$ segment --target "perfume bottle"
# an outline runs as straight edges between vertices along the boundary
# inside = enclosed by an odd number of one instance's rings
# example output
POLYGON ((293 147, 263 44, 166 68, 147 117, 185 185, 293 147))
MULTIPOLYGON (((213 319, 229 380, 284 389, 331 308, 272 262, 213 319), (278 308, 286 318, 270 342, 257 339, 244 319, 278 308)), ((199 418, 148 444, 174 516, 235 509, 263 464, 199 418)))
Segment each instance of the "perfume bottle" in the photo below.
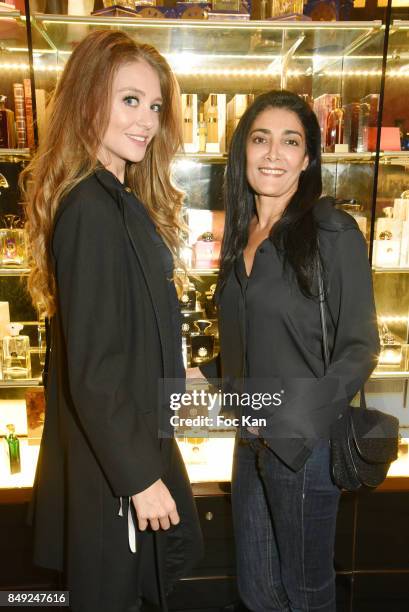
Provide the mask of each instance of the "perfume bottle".
POLYGON ((302 15, 304 6, 303 0, 272 0, 271 5, 271 12, 270 17, 274 19, 289 15, 302 15))
POLYGON ((207 129, 207 143, 219 144, 218 114, 217 99, 217 94, 210 94, 210 103, 207 109, 206 117, 207 129))
POLYGON ((205 302, 204 306, 206 315, 209 319, 216 318, 217 314, 217 308, 214 299, 216 288, 217 284, 213 284, 209 286, 209 290, 205 292, 205 302))
POLYGON ((335 152, 335 145, 343 143, 344 127, 344 110, 340 106, 340 96, 334 96, 332 100, 332 109, 327 117, 326 134, 326 152, 335 152))
POLYGON ((212 334, 206 333, 212 324, 210 320, 197 320, 194 324, 198 331, 191 333, 191 357, 192 363, 196 365, 212 359, 214 348, 214 335, 212 334))
POLYGON ((191 94, 186 94, 185 99, 185 106, 183 116, 183 142, 186 144, 193 144, 193 108, 192 99, 193 99, 191 94))
POLYGON ((376 128, 379 104, 379 94, 370 94, 361 99, 358 132, 358 146, 357 148, 358 152, 365 152, 371 150, 369 139, 370 132, 370 128, 376 128))
POLYGON ((382 366, 396 366, 400 367, 402 359, 402 343, 396 335, 390 332, 388 326, 384 323, 382 323, 380 334, 380 339, 381 349, 378 361, 378 364, 382 366))
POLYGON ((356 102, 355 103, 351 103, 344 106, 344 142, 349 144, 349 152, 356 152, 358 147, 359 118, 360 114, 360 104, 356 102))
POLYGON ((6 96, 0 94, 0 148, 15 148, 16 144, 15 133, 14 112, 6 107, 6 96))
POLYGON ((23 328, 23 325, 16 323, 10 323, 8 327, 10 335, 6 335, 3 339, 3 377, 5 380, 26 379, 31 378, 31 367, 30 346, 29 337, 24 335, 19 335, 20 330, 23 328))
POLYGON ((204 119, 204 114, 205 113, 201 112, 199 113, 198 132, 199 148, 199 152, 203 153, 206 151, 207 133, 207 125, 205 120, 204 119))
POLYGON ((11 474, 13 474, 21 472, 20 449, 20 445, 19 440, 15 433, 15 428, 14 424, 8 424, 6 426, 9 433, 8 434, 5 439, 7 444, 10 467, 11 474))
POLYGON ((24 229, 18 227, 21 221, 17 215, 9 214, 3 217, 5 227, 0 229, 0 265, 4 267, 13 266, 22 266, 27 265, 27 254, 26 239, 24 229))
POLYGON ((193 246, 193 267, 197 269, 206 269, 208 268, 213 269, 218 267, 221 247, 221 241, 215 240, 212 232, 206 232, 201 235, 193 246))
POLYGON ((402 230, 402 221, 393 218, 393 207, 385 207, 383 210, 386 216, 378 218, 376 225, 374 248, 374 260, 375 266, 384 267, 398 267, 400 264, 400 253, 402 230))
POLYGON ((179 301, 182 311, 186 311, 191 312, 196 310, 196 299, 197 295, 195 286, 192 282, 186 281, 183 286, 182 294, 179 301))

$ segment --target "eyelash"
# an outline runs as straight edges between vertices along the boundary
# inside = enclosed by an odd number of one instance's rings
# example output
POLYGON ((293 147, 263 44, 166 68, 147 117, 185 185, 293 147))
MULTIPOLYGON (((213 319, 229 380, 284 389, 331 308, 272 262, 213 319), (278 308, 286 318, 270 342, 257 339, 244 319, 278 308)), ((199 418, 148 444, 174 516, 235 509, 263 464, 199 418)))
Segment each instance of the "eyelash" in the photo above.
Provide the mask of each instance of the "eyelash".
MULTIPOLYGON (((139 105, 139 99, 137 96, 133 96, 129 95, 130 96, 125 96, 123 101, 126 103, 127 102, 130 100, 136 100, 138 103, 139 105)), ((151 106, 151 109, 155 111, 154 112, 160 113, 162 109, 162 106, 159 104, 155 104, 151 106)), ((138 105, 128 105, 134 107, 138 105)))
MULTIPOLYGON (((262 144, 266 143, 266 139, 260 136, 256 136, 253 138, 253 142, 256 144, 262 144)), ((287 144, 289 144, 292 146, 299 146, 299 144, 297 140, 292 139, 288 139, 284 142, 287 144)))

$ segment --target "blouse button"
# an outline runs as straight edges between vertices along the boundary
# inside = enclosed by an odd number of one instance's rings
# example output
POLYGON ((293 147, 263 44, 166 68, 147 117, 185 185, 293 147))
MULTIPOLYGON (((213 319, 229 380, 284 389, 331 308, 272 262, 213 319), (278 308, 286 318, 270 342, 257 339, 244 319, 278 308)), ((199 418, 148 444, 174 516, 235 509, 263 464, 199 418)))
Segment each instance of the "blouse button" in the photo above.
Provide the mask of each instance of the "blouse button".
POLYGON ((259 253, 261 253, 261 254, 265 252, 265 250, 262 246, 260 249, 259 247, 259 253))
POLYGON ((128 193, 131 193, 132 191, 130 187, 125 187, 125 191, 128 193))

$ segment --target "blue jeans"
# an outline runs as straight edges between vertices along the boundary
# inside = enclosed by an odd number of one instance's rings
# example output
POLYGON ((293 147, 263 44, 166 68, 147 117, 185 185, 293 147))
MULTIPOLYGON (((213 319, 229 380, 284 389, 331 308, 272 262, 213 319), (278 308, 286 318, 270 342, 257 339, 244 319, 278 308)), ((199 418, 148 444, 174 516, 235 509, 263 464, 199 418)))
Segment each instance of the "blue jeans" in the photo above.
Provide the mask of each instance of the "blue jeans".
POLYGON ((329 467, 329 441, 319 441, 303 468, 297 472, 292 471, 258 438, 236 441, 232 485, 232 501, 237 560, 238 589, 244 604, 253 612, 335 612, 335 575, 333 560, 336 521, 340 491, 331 481, 329 467))

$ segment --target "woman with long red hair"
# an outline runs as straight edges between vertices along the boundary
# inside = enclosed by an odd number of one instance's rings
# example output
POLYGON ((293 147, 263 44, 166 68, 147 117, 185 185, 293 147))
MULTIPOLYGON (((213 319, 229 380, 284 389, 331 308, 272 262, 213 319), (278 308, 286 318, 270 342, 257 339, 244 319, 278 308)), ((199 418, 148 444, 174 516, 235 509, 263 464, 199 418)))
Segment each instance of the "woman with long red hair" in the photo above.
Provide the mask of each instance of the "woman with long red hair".
POLYGON ((120 31, 96 31, 87 36, 71 53, 49 106, 47 131, 34 158, 22 174, 21 184, 26 203, 27 226, 32 258, 29 290, 35 304, 51 318, 51 351, 46 398, 47 408, 32 503, 35 532, 35 563, 64 572, 72 611, 125 612, 139 610, 142 599, 166 608, 165 595, 173 579, 183 575, 201 552, 201 538, 189 482, 174 439, 159 437, 168 407, 160 394, 162 380, 184 378, 177 297, 173 279, 178 260, 182 195, 170 182, 170 163, 181 143, 178 86, 165 59, 151 46, 138 44, 120 31))

